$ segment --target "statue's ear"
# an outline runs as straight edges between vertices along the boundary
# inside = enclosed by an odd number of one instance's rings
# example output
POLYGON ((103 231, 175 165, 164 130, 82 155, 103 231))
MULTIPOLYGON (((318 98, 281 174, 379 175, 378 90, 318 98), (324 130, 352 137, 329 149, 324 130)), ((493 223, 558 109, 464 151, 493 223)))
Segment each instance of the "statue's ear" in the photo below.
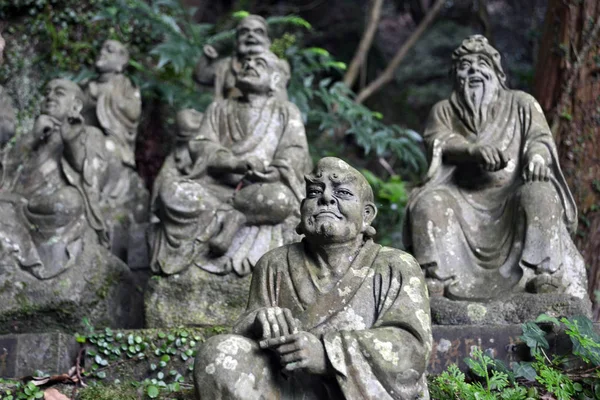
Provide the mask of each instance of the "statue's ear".
POLYGON ((81 99, 77 98, 76 97, 73 101, 73 109, 74 115, 80 114, 83 108, 83 103, 81 99))
POLYGON ((377 208, 374 203, 370 202, 368 202, 364 205, 363 216, 363 223, 370 226, 377 214, 377 208))
POLYGON ((273 72, 271 75, 271 80, 270 84, 271 90, 275 92, 276 91, 278 90, 282 77, 280 72, 273 72))

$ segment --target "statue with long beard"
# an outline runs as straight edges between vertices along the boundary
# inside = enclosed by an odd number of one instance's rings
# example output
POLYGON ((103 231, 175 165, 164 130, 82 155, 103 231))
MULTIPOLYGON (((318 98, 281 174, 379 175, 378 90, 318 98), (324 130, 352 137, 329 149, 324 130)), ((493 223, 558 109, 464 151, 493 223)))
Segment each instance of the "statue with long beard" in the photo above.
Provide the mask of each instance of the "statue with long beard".
POLYGON ((454 79, 454 90, 449 99, 438 102, 431 111, 424 134, 430 158, 430 167, 425 185, 413 192, 408 207, 405 243, 425 270, 431 293, 457 300, 486 301, 501 298, 513 293, 554 293, 585 300, 587 283, 584 264, 569 235, 577 223, 576 208, 560 168, 555 143, 541 108, 533 97, 523 92, 508 89, 499 54, 482 35, 475 35, 465 39, 453 53, 452 75, 454 79))

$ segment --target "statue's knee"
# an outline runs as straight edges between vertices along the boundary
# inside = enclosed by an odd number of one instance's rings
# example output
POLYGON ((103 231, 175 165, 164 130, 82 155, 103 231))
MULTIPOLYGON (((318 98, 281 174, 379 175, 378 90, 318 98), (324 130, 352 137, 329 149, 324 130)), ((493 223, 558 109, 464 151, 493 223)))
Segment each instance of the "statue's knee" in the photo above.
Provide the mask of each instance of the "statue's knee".
POLYGON ((195 385, 199 388, 207 386, 216 387, 228 387, 235 384, 240 374, 246 372, 251 372, 256 366, 261 364, 261 358, 256 356, 260 354, 260 350, 255 341, 238 335, 228 334, 210 337, 199 349, 195 359, 193 376, 194 377, 195 385))
POLYGON ((174 181, 164 183, 159 190, 159 207, 164 209, 168 213, 183 217, 196 217, 202 210, 204 191, 202 187, 199 183, 192 181, 174 181))
POLYGON ((246 187, 236 194, 234 202, 234 208, 244 213, 248 219, 248 223, 256 225, 265 224, 275 224, 283 222, 294 211, 297 206, 294 195, 288 187, 281 183, 270 183, 266 184, 254 184, 246 187))
POLYGON ((414 217, 414 219, 421 221, 435 219, 437 220, 440 213, 447 209, 449 205, 448 197, 442 192, 432 192, 419 198, 411 209, 411 213, 414 217))
POLYGON ((519 189, 519 200, 521 207, 528 211, 533 212, 539 211, 545 213, 547 213, 560 206, 560 199, 556 189, 551 182, 541 181, 543 182, 538 181, 534 182, 527 182, 519 189))

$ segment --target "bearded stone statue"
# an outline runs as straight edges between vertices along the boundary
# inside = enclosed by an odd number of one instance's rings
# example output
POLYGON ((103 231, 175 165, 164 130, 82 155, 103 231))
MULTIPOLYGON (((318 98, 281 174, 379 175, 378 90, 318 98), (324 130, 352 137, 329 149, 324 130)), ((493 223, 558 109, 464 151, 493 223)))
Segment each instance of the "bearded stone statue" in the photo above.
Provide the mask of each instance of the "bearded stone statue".
MULTIPOLYGON (((430 161, 426 184, 412 193, 408 206, 405 243, 424 269, 431 294, 455 300, 482 302, 509 298, 511 294, 527 293, 559 295, 551 299, 570 298, 582 301, 584 311, 587 306, 587 282, 584 264, 569 235, 576 227, 577 219, 575 204, 560 168, 555 143, 541 108, 533 97, 523 92, 508 89, 499 54, 482 35, 474 35, 464 40, 452 55, 452 73, 454 88, 450 98, 435 105, 430 113, 424 134, 430 161)), ((537 311, 542 312, 551 305, 547 304, 537 311)), ((435 316, 436 299, 432 303, 435 316)))
MULTIPOLYGON (((214 86, 215 99, 237 97, 241 94, 236 85, 236 76, 241 71, 244 58, 249 55, 256 55, 269 50, 271 43, 268 33, 268 26, 266 20, 258 15, 249 15, 241 20, 236 27, 235 45, 235 52, 232 56, 219 59, 219 54, 211 45, 204 46, 203 53, 194 71, 194 78, 200 85, 214 86)), ((287 100, 286 84, 290 76, 290 67, 286 60, 278 60, 279 66, 284 84, 278 87, 275 96, 283 100, 287 100)))

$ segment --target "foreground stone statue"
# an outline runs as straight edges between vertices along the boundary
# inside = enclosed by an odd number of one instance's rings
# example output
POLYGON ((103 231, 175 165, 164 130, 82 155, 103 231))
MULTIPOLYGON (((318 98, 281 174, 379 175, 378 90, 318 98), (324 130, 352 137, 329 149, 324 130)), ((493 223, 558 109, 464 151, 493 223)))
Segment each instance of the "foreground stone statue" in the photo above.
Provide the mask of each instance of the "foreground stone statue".
POLYGON ((242 96, 215 102, 206 110, 199 128, 195 128, 200 118, 196 112, 184 111, 177 116, 181 131, 188 132, 196 130, 192 140, 177 147, 175 156, 167 160, 157 183, 153 208, 160 221, 153 225, 149 239, 151 250, 151 267, 154 273, 173 276, 151 282, 146 295, 146 321, 148 326, 177 326, 183 324, 231 324, 244 307, 250 280, 241 278, 249 275, 259 258, 271 249, 297 240, 298 207, 304 195, 302 176, 310 170, 311 164, 304 128, 299 110, 292 103, 276 98, 275 93, 283 82, 279 59, 269 52, 247 57, 236 82, 242 96))
POLYGON ((95 79, 84 83, 85 100, 82 114, 87 124, 98 128, 106 135, 105 142, 107 151, 113 154, 110 158, 111 162, 108 167, 113 178, 107 184, 103 191, 103 199, 102 210, 106 218, 106 223, 113 239, 111 244, 112 252, 127 261, 129 230, 139 224, 148 222, 149 194, 144 183, 135 170, 135 146, 142 109, 141 93, 124 74, 129 61, 129 52, 123 44, 114 40, 106 40, 95 63, 96 72, 100 75, 95 79))
POLYGON ((426 184, 412 193, 408 206, 406 245, 425 270, 430 293, 456 300, 479 301, 502 299, 513 293, 553 293, 587 301, 585 266, 569 235, 577 223, 576 208, 560 168, 555 143, 541 108, 534 98, 526 93, 507 89, 499 54, 482 35, 475 35, 466 39, 453 53, 454 90, 450 98, 435 105, 430 114, 424 134, 431 161, 426 184))
MULTIPOLYGON (((4 171, 4 149, 9 140, 13 137, 15 132, 16 112, 11 97, 7 94, 5 89, 0 84, 0 190, 2 186, 5 169, 4 171)), ((5 39, 0 35, 0 65, 2 64, 3 58, 3 53, 5 46, 5 39)))
MULTIPOLYGON (((33 133, 24 136, 8 155, 20 168, 5 181, 0 191, 0 284, 8 289, 0 292, 0 320, 12 320, 17 329, 43 329, 44 323, 57 324, 67 330, 77 327, 84 316, 114 326, 131 318, 124 304, 118 304, 126 293, 132 290, 132 279, 128 267, 108 252, 109 238, 101 208, 102 191, 111 180, 110 170, 111 154, 106 151, 105 137, 99 130, 85 125, 81 114, 84 98, 83 92, 74 82, 56 78, 47 84, 41 109, 43 114, 36 119, 33 133), (56 312, 69 314, 65 320, 48 322, 49 316, 56 312)), ((132 303, 138 296, 133 292, 132 303)))
MULTIPOLYGON (((235 53, 230 57, 219 59, 219 54, 211 45, 204 46, 203 53, 194 72, 194 79, 202 85, 214 86, 215 100, 240 96, 240 92, 236 86, 236 76, 242 69, 243 60, 247 56, 260 54, 269 50, 271 43, 268 33, 268 26, 266 21, 263 17, 256 15, 249 15, 240 21, 236 27, 235 48, 235 53)), ((290 74, 289 64, 284 60, 279 60, 281 72, 285 81, 289 80, 290 74)), ((287 100, 287 91, 285 85, 281 85, 274 95, 283 100, 287 100)))
POLYGON ((372 191, 364 176, 339 158, 323 158, 317 165, 314 172, 305 178, 307 196, 301 204, 301 221, 298 230, 306 236, 303 241, 272 250, 260 259, 253 276, 247 309, 233 328, 234 334, 211 337, 200 349, 195 361, 194 380, 198 399, 294 399, 429 399, 424 373, 431 348, 431 330, 427 290, 420 267, 408 253, 375 244, 372 239, 375 231, 371 224, 377 213, 372 191))

